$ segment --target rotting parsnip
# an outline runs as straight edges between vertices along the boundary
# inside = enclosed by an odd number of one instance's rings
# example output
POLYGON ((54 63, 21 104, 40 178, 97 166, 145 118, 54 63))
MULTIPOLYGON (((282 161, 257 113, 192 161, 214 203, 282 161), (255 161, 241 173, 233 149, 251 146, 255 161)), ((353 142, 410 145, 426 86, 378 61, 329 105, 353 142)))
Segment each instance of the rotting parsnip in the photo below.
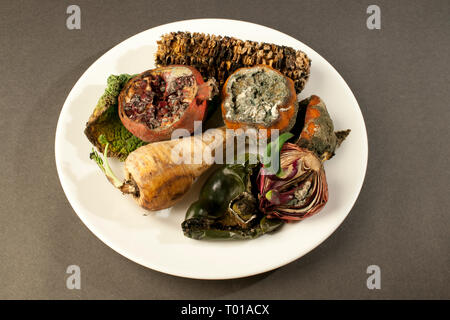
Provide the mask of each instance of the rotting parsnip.
POLYGON ((125 162, 125 181, 121 182, 110 170, 107 160, 107 148, 105 148, 105 164, 94 150, 91 156, 105 173, 108 179, 113 185, 124 193, 131 194, 141 207, 153 211, 169 208, 179 201, 190 188, 196 179, 214 163, 215 150, 224 148, 227 140, 227 135, 233 134, 222 128, 211 129, 201 135, 197 135, 171 140, 152 143, 141 147, 129 154, 125 162), (185 156, 174 160, 174 155, 181 155, 185 156))

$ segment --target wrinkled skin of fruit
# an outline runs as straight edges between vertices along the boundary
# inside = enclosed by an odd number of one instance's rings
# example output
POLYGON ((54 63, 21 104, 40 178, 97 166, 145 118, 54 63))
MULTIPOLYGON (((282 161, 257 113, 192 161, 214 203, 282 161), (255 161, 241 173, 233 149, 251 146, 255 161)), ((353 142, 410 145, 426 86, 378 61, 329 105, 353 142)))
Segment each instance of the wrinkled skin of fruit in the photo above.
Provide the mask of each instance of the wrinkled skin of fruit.
POLYGON ((187 129, 191 134, 194 130, 194 121, 203 121, 207 105, 207 100, 211 99, 216 89, 211 81, 205 83, 201 75, 194 67, 175 65, 146 71, 133 78, 125 85, 118 98, 118 108, 119 116, 124 126, 135 136, 146 142, 152 142, 170 139, 173 131, 177 129, 187 129))

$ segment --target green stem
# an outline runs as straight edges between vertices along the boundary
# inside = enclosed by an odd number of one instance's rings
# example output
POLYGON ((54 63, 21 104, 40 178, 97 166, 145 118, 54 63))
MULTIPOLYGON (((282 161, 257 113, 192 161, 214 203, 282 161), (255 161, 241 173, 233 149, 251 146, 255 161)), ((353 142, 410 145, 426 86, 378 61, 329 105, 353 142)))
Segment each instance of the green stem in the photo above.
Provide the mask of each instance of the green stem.
POLYGON ((272 152, 276 153, 276 155, 279 159, 281 149, 285 142, 294 136, 291 132, 287 132, 282 134, 274 141, 270 142, 267 146, 263 161, 263 164, 266 171, 271 173, 276 174, 280 172, 281 167, 279 165, 277 172, 273 172, 274 170, 272 167, 273 163, 272 162, 272 152))
POLYGON ((117 177, 113 172, 109 165, 108 158, 107 158, 109 143, 107 143, 105 147, 104 153, 104 157, 105 169, 104 171, 108 179, 116 188, 120 188, 123 186, 124 182, 117 178, 117 177))

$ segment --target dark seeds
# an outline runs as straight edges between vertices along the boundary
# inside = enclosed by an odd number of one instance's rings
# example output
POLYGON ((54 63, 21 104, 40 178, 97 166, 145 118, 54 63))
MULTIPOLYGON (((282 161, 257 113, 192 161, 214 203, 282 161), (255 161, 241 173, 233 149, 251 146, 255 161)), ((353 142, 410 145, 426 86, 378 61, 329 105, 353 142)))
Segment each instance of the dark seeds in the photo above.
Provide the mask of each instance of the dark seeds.
POLYGON ((125 115, 132 120, 144 123, 151 129, 158 128, 167 124, 171 124, 181 118, 189 103, 183 101, 184 98, 183 89, 194 85, 195 81, 194 76, 184 76, 177 78, 168 84, 160 75, 145 75, 145 79, 137 80, 134 84, 135 91, 129 102, 124 107, 125 115))

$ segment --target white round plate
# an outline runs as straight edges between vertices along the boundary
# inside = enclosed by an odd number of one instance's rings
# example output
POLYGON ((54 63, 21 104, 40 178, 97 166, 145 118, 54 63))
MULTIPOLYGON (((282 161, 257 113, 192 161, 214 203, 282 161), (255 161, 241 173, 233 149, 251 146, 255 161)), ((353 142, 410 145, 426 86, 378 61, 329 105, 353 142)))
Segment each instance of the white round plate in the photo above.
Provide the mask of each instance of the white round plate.
MULTIPOLYGON (((199 19, 176 22, 149 29, 122 42, 107 52, 88 68, 70 92, 61 111, 56 131, 55 146, 56 165, 63 189, 74 210, 89 229, 108 246, 129 259, 152 269, 177 276, 202 279, 226 279, 250 276, 280 267, 301 257, 324 241, 342 222, 348 214, 357 198, 363 183, 367 164, 368 148, 365 124, 357 102, 349 87, 335 69, 316 52, 301 42, 281 32, 256 24, 239 21, 216 19, 199 19), (288 46, 304 51, 312 60, 311 76, 300 98, 316 94, 324 100, 337 130, 351 128, 351 133, 332 159, 324 163, 329 187, 329 201, 320 213, 303 221, 285 225, 277 232, 265 235, 255 240, 239 241, 201 241, 189 239, 182 234, 181 225, 188 206, 197 198, 198 192, 207 174, 201 177, 182 201, 172 208, 157 212, 149 212, 139 207, 130 196, 123 195, 109 183, 95 163, 88 158, 92 147, 83 132, 86 122, 105 88, 107 77, 111 74, 127 73, 132 74, 154 68, 154 56, 160 36, 173 31, 188 31, 233 36, 241 39, 265 42, 288 46)), ((122 173, 122 163, 114 160, 112 166, 116 173, 122 173)))

